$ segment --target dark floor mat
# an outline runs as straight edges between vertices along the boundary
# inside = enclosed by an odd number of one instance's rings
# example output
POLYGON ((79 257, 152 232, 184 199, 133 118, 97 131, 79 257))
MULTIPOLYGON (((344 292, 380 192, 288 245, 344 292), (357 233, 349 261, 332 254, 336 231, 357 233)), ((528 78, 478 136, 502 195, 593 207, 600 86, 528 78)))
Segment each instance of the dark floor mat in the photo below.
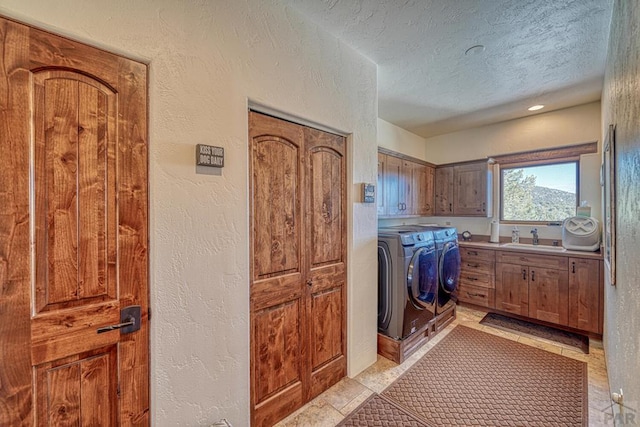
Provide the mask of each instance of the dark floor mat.
POLYGON ((521 333, 536 338, 541 338, 555 342, 565 347, 575 350, 581 351, 586 354, 589 354, 589 338, 583 335, 560 330, 550 327, 535 324, 522 320, 509 317, 494 313, 488 313, 480 322, 481 324, 497 328, 502 330, 521 333))
POLYGON ((418 427, 428 427, 430 426, 398 405, 379 395, 374 394, 344 419, 338 426, 343 427, 382 427, 395 426, 418 427))
POLYGON ((381 394, 421 420, 435 426, 541 426, 575 427, 586 426, 588 418, 587 371, 586 363, 463 326, 458 326, 381 394))

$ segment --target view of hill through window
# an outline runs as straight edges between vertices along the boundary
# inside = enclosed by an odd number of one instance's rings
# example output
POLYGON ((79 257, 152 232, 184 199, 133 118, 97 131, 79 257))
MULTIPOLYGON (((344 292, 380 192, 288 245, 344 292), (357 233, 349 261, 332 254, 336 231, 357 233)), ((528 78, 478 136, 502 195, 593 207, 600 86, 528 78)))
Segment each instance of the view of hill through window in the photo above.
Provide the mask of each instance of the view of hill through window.
POLYGON ((575 215, 577 203, 576 184, 577 178, 577 162, 515 168, 509 168, 501 170, 502 178, 502 220, 509 221, 529 221, 556 222, 575 215))

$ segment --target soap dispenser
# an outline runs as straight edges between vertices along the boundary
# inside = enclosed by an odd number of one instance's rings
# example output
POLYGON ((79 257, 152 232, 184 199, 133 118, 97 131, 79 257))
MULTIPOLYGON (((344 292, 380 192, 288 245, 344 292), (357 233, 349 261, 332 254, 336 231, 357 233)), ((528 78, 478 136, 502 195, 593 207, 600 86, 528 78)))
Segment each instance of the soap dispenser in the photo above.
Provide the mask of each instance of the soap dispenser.
POLYGON ((514 226, 512 230, 512 243, 519 243, 519 230, 517 226, 514 226))

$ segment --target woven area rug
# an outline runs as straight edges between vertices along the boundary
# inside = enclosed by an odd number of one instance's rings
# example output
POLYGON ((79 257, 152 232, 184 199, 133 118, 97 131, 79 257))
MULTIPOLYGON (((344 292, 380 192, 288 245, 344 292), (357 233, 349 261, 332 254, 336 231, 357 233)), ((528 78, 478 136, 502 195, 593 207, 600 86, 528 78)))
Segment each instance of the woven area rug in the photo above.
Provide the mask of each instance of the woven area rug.
POLYGON ((542 338, 551 341, 569 349, 580 351, 588 355, 589 351, 589 338, 583 335, 560 330, 550 327, 535 324, 522 320, 509 317, 494 313, 487 313, 479 323, 506 331, 516 331, 521 334, 525 334, 534 338, 542 338))
POLYGON ((577 426, 586 426, 588 418, 587 379, 587 364, 582 362, 463 326, 457 326, 413 366, 381 394, 384 399, 372 398, 347 417, 341 425, 355 426, 384 425, 422 425, 418 424, 405 424, 402 418, 394 418, 397 412, 405 416, 411 416, 429 426, 577 426))
POLYGON ((429 425, 422 421, 416 416, 412 414, 397 404, 379 395, 375 394, 362 404, 337 426, 342 427, 372 426, 376 427, 401 426, 410 427, 429 427, 429 425))

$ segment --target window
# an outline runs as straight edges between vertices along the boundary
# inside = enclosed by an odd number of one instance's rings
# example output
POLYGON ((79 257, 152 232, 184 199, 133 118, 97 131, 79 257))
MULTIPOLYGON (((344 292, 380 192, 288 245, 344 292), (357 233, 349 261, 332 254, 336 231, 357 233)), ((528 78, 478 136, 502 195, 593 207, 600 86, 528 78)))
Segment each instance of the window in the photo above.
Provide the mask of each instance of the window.
POLYGON ((501 197, 500 204, 502 221, 521 222, 559 222, 568 217, 575 215, 579 199, 578 190, 579 161, 558 161, 554 163, 549 163, 529 165, 521 164, 501 165, 501 197))

